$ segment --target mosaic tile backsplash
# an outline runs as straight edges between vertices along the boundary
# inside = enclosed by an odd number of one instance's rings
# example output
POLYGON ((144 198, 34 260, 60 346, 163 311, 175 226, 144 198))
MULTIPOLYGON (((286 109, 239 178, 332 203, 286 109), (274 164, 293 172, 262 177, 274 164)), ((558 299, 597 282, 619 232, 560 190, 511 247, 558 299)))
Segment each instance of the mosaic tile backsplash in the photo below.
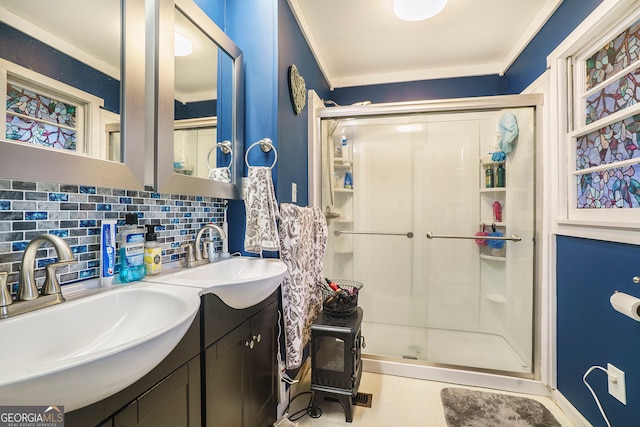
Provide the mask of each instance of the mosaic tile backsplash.
MULTIPOLYGON (((62 285, 100 276, 100 230, 102 219, 117 219, 119 226, 124 225, 126 213, 137 213, 140 225, 152 224, 156 226, 157 241, 162 248, 163 263, 184 259, 184 250, 179 246, 193 241, 198 230, 205 224, 211 222, 222 226, 227 201, 222 199, 76 185, 70 185, 0 179, 0 271, 9 272, 8 281, 15 296, 17 291, 19 267, 23 252, 30 240, 43 233, 54 234, 64 239, 73 251, 79 263, 57 269, 59 280, 62 285)), ((35 268, 39 288, 44 280, 46 265, 56 260, 54 249, 46 244, 38 251, 35 268)), ((222 241, 215 239, 217 251, 221 249, 222 241)), ((115 269, 119 270, 119 258, 115 269)))

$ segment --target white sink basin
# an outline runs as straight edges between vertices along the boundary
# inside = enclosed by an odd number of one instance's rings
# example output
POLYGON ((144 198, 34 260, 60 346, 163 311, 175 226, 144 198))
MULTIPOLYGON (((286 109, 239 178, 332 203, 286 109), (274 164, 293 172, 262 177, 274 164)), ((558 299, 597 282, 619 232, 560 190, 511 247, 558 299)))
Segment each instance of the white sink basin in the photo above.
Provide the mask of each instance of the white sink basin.
POLYGON ((212 293, 216 295, 226 304, 233 308, 240 309, 250 307, 264 300, 275 291, 280 284, 287 270, 286 266, 280 259, 274 259, 247 257, 233 257, 227 259, 192 268, 184 268, 180 270, 146 279, 159 283, 195 287, 201 290, 203 294, 212 293))
POLYGON ((200 300, 197 292, 189 288, 139 283, 115 287, 113 289, 14 317, 0 320, 0 340, 3 349, 0 353, 0 401, 4 405, 63 405, 66 412, 94 403, 125 388, 146 374, 168 355, 188 330, 199 308, 200 300))

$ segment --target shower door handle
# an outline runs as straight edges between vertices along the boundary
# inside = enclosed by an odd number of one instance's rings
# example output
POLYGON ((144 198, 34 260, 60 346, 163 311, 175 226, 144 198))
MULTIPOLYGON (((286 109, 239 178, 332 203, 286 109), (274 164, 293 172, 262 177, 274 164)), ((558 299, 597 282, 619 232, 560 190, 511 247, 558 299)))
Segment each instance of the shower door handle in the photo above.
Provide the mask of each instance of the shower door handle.
POLYGON ((333 234, 336 236, 340 236, 341 234, 354 235, 375 235, 398 236, 404 236, 410 239, 414 237, 414 232, 400 233, 377 232, 368 232, 350 231, 338 230, 334 230, 333 234))
POLYGON ((429 239, 458 239, 481 240, 497 240, 506 241, 521 242, 522 238, 514 234, 509 237, 487 236, 464 236, 442 235, 435 235, 431 232, 427 232, 426 237, 429 239))

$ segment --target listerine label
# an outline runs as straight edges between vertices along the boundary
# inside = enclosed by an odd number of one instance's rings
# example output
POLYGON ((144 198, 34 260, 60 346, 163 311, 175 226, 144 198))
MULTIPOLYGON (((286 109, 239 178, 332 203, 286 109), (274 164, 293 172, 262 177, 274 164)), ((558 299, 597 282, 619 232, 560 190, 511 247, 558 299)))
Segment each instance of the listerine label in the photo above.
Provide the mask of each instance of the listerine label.
POLYGON ((124 247, 125 253, 125 262, 128 267, 136 267, 144 264, 144 244, 133 244, 124 247))

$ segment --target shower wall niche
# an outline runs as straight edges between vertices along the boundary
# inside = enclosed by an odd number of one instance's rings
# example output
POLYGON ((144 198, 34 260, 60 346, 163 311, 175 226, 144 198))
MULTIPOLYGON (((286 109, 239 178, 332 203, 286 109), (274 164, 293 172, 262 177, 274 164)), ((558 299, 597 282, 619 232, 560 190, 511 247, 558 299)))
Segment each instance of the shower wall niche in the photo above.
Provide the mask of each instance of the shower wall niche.
POLYGON ((365 283, 359 301, 364 310, 363 335, 368 337, 367 354, 402 360, 415 360, 442 364, 529 374, 533 373, 534 215, 534 107, 486 111, 408 114, 323 120, 322 161, 322 206, 329 222, 329 239, 324 271, 328 277, 350 279, 365 283), (520 136, 502 166, 506 170, 504 187, 486 188, 486 169, 498 167, 490 159, 499 120, 507 111, 515 113, 520 129, 520 136), (518 235, 522 241, 504 241, 504 248, 499 251, 477 244, 474 238, 483 223, 489 232, 493 226, 504 236, 518 235), (502 218, 493 218, 493 203, 500 202, 502 218), (344 174, 352 173, 352 188, 344 189, 344 174), (439 238, 427 239, 428 232, 439 238))

